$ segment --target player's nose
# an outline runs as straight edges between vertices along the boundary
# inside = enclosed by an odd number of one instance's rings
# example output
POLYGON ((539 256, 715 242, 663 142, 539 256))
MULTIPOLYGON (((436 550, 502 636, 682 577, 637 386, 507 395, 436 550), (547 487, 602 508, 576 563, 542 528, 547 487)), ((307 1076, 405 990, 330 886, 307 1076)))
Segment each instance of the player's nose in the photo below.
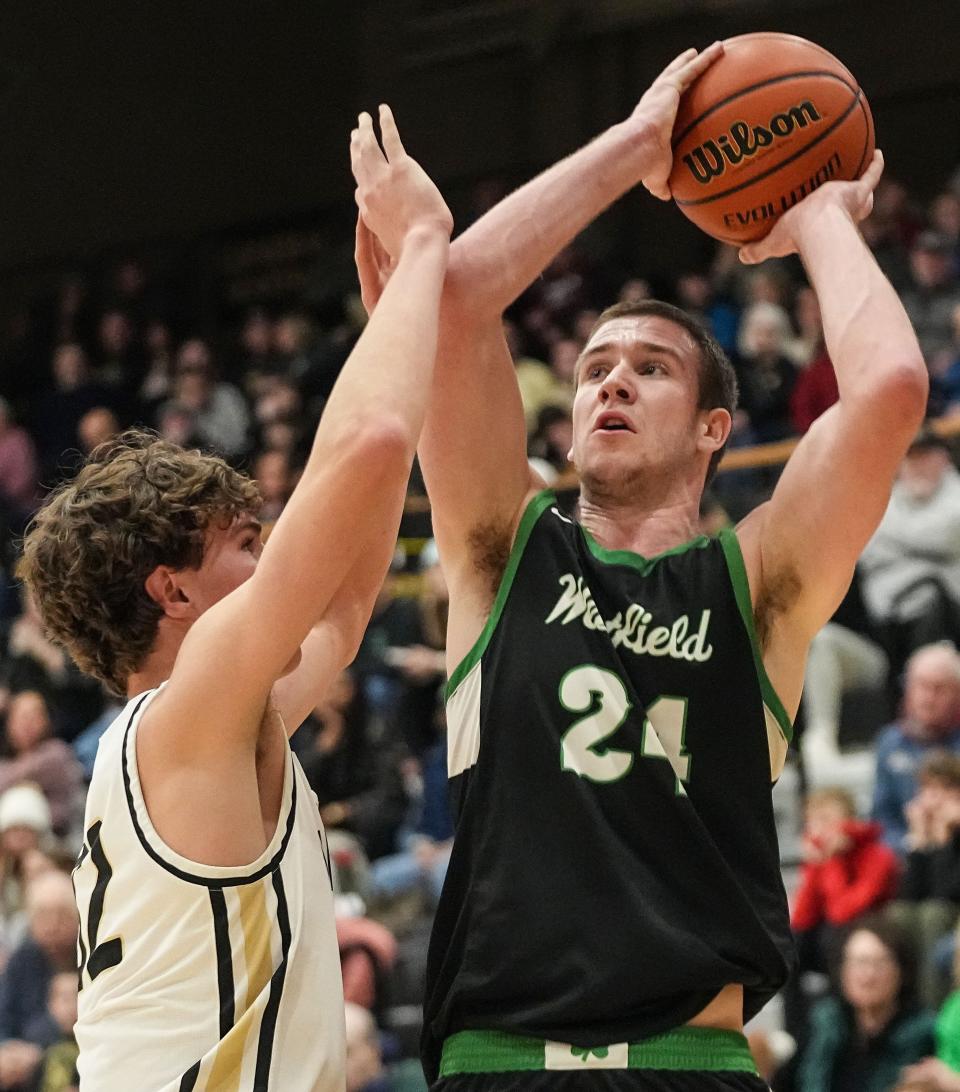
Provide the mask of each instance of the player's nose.
POLYGON ((599 396, 602 402, 621 401, 628 403, 634 402, 636 398, 636 393, 629 368, 624 365, 618 365, 609 372, 601 384, 599 390, 599 396))

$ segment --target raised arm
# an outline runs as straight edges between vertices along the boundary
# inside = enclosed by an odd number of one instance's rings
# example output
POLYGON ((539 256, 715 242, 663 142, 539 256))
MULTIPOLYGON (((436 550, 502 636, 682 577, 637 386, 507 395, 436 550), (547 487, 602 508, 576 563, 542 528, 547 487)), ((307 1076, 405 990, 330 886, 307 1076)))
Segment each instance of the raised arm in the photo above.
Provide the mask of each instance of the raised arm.
MULTIPOLYGON (((491 605, 498 564, 509 546, 527 496, 542 485, 527 465, 525 425, 513 367, 501 328, 501 313, 541 272, 551 259, 612 202, 641 181, 657 197, 668 198, 667 180, 672 165, 671 134, 681 94, 723 51, 718 42, 701 53, 691 49, 674 59, 644 95, 631 116, 516 191, 482 217, 453 243, 442 303, 440 339, 434 385, 419 452, 433 512, 434 530, 455 604, 448 652, 454 660, 463 649, 456 612, 465 601, 478 607, 467 630, 474 630, 491 605)), ((375 260, 359 267, 368 310, 375 302, 386 272, 375 260)))
POLYGON ((896 293, 882 273, 856 227, 872 208, 872 195, 883 168, 879 152, 859 182, 827 184, 793 208, 764 241, 744 249, 741 256, 748 262, 798 252, 821 305, 826 345, 836 370, 840 400, 811 426, 788 462, 771 500, 746 519, 738 531, 749 566, 759 579, 753 581, 754 597, 776 602, 803 645, 829 619, 848 587, 858 557, 884 514, 897 468, 924 416, 929 380, 914 332, 896 293))
POLYGON ((204 749, 222 753, 224 740, 254 739, 271 686, 293 662, 306 637, 330 609, 347 632, 325 634, 331 656, 345 655, 361 630, 394 548, 406 484, 426 406, 436 347, 440 292, 446 267, 452 221, 441 196, 421 168, 405 154, 389 111, 383 111, 381 121, 386 156, 379 149, 369 115, 363 115, 350 145, 354 169, 371 182, 359 238, 368 240, 367 225, 385 241, 397 260, 396 271, 375 313, 343 369, 324 412, 304 474, 275 527, 251 578, 197 618, 183 641, 168 686, 155 705, 165 724, 165 746, 173 750, 177 740, 191 757, 204 749), (204 731, 196 731, 201 715, 204 731))

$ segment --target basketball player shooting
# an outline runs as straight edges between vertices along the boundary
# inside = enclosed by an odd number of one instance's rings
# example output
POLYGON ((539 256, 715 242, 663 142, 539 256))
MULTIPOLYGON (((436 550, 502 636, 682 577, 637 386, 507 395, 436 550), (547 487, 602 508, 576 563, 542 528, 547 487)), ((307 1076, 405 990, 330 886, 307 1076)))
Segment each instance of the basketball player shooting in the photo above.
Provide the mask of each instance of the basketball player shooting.
MULTIPOLYGON (((818 296, 841 398, 804 436, 769 501, 715 540, 697 534, 698 502, 727 442, 737 393, 733 370, 715 340, 684 312, 658 302, 616 305, 601 315, 579 360, 573 415, 573 457, 582 480, 578 523, 566 518, 527 463, 521 401, 501 327, 501 312, 594 217, 636 183, 667 199, 673 125, 680 96, 723 50, 683 53, 655 81, 629 117, 513 194, 470 227, 452 246, 441 311, 440 351, 420 455, 450 594, 447 703, 449 770, 457 813, 457 834, 430 950, 424 1032, 425 1069, 440 1090, 613 1088, 693 1092, 761 1090, 742 1027, 785 982, 793 956, 771 804, 771 786, 781 772, 800 694, 807 646, 845 593, 858 555, 884 513, 897 465, 924 416, 927 373, 905 311, 858 233, 883 166, 877 156, 859 181, 827 183, 784 215, 768 237, 740 251, 745 262, 798 252, 818 296)), ((390 269, 360 267, 370 306, 390 269)))
POLYGON ((397 263, 393 279, 332 391, 301 480, 262 551, 256 485, 213 456, 185 450, 142 433, 97 449, 74 480, 57 491, 37 516, 26 540, 22 571, 49 628, 84 669, 130 700, 101 741, 85 811, 86 840, 74 878, 80 913, 79 1069, 82 1087, 99 1090, 335 1092, 344 1082, 343 1002, 328 863, 317 804, 287 740, 356 651, 395 546, 405 489, 425 408, 436 348, 439 300, 453 222, 443 200, 423 170, 405 154, 389 110, 381 111, 383 155, 368 115, 362 115, 351 144, 352 165, 367 189, 356 244, 361 261, 375 234, 397 263))

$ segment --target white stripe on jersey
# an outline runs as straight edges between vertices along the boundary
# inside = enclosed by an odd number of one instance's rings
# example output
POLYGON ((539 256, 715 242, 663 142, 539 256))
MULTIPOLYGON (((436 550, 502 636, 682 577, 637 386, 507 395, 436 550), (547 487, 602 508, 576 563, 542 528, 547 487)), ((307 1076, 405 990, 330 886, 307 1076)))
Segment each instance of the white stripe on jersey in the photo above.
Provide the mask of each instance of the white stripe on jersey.
POLYGON ((186 859, 164 844, 152 825, 142 796, 136 762, 136 733, 141 715, 157 690, 134 698, 101 738, 86 807, 85 844, 73 876, 81 920, 80 940, 81 988, 77 1028, 81 1087, 99 1092, 226 1092, 339 1092, 344 1086, 343 999, 328 866, 317 802, 295 757, 289 752, 276 833, 262 855, 243 869, 207 866, 186 859))

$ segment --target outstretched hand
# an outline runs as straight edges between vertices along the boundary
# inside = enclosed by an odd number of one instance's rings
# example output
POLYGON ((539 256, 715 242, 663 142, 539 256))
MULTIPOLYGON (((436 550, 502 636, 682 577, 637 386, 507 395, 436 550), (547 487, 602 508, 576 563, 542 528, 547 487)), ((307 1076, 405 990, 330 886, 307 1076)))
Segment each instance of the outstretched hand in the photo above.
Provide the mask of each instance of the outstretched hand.
POLYGON ((654 160, 642 179, 643 185, 655 196, 663 200, 671 199, 668 181, 673 165, 672 135, 681 96, 695 80, 723 55, 724 43, 717 41, 701 52, 691 48, 682 53, 667 66, 641 98, 632 115, 632 120, 650 126, 655 136, 654 160))
POLYGON ((381 105, 379 115, 383 147, 377 141, 371 116, 366 112, 359 114, 358 125, 351 135, 351 166, 357 185, 355 196, 363 221, 393 260, 397 260, 408 235, 419 228, 450 234, 453 226, 452 217, 438 189, 420 165, 406 153, 389 106, 381 105))
POLYGON ((740 261, 746 264, 757 264, 769 258, 783 257, 798 251, 805 224, 809 222, 827 207, 833 205, 844 209, 856 225, 872 212, 874 191, 882 175, 884 164, 882 152, 876 150, 870 165, 858 180, 828 182, 800 201, 779 219, 769 233, 760 240, 742 247, 739 252, 740 261))

